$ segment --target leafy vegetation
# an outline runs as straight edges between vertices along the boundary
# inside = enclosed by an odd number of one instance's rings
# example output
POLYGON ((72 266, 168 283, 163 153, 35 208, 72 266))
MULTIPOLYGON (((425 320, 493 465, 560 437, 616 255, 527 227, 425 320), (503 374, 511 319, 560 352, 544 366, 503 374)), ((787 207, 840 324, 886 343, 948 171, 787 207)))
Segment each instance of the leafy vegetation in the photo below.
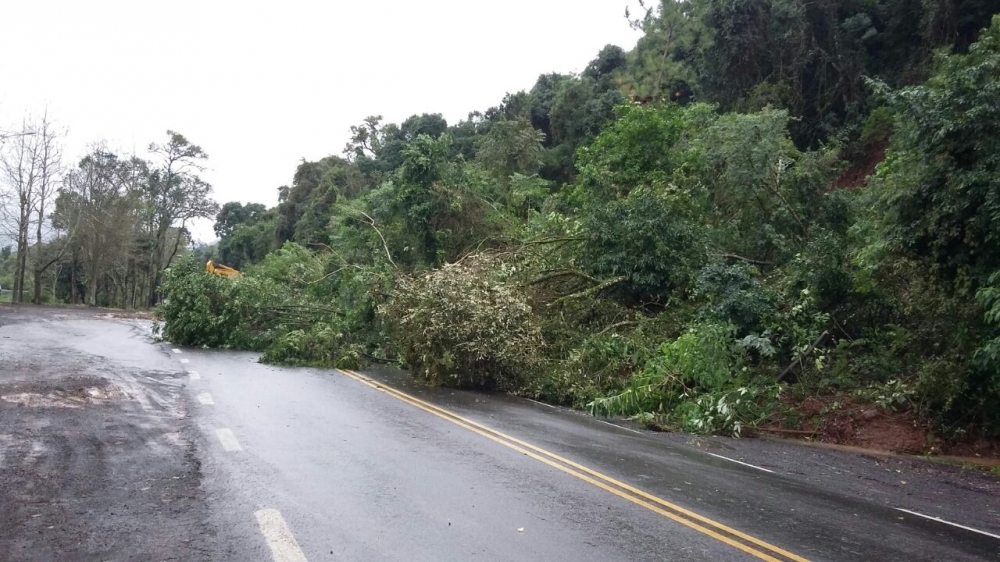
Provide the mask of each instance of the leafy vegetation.
POLYGON ((401 357, 413 370, 414 375, 432 383, 505 390, 515 390, 535 369, 542 341, 525 295, 513 284, 505 283, 489 270, 491 264, 471 263, 448 264, 415 277, 398 277, 392 298, 378 309, 388 325, 401 357))
POLYGON ((689 431, 739 434, 760 424, 780 422, 794 401, 813 395, 852 396, 891 411, 910 410, 948 437, 1000 434, 1000 217, 1000 114, 1000 21, 990 3, 978 1, 869 3, 840 0, 809 4, 794 0, 752 2, 696 0, 662 3, 631 21, 644 35, 632 52, 606 46, 581 75, 544 74, 530 91, 506 95, 501 104, 451 126, 439 115, 415 115, 397 126, 372 116, 354 128, 344 154, 301 164, 274 209, 228 203, 218 215, 216 257, 246 270, 239 280, 211 278, 185 261, 171 268, 163 285, 164 336, 183 343, 265 350, 265 361, 353 366, 369 361, 400 362, 428 383, 502 390, 689 431))

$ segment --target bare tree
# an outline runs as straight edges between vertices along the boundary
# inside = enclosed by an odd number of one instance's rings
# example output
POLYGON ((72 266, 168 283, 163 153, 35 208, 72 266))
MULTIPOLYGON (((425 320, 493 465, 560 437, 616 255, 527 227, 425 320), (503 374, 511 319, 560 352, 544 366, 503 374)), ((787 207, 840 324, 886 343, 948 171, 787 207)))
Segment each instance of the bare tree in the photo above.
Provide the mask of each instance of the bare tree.
POLYGON ((13 302, 23 302, 25 275, 28 243, 33 211, 35 206, 40 172, 39 151, 37 136, 28 120, 24 120, 20 132, 8 136, 0 152, 0 176, 4 189, 0 194, 0 221, 7 236, 14 241, 16 254, 13 290, 13 302))
POLYGON ((69 241, 72 237, 75 229, 71 227, 67 236, 61 245, 48 255, 42 255, 44 239, 44 226, 54 200, 61 187, 60 183, 62 172, 62 151, 59 141, 60 134, 55 130, 46 110, 35 128, 35 143, 37 147, 38 171, 36 183, 34 211, 35 215, 36 240, 33 264, 33 303, 41 304, 42 286, 42 277, 46 270, 62 258, 69 241))

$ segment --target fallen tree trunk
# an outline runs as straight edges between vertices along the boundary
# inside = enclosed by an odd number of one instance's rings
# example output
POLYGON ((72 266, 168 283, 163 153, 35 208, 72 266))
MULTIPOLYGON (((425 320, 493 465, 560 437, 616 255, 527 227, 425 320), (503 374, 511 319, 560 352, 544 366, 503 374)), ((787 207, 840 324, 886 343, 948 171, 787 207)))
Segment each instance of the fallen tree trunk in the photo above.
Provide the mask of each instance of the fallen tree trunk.
POLYGON ((781 372, 777 379, 778 382, 782 382, 792 371, 796 365, 802 366, 802 361, 812 353, 816 347, 822 343, 829 335, 829 331, 825 331, 809 346, 789 365, 781 372))

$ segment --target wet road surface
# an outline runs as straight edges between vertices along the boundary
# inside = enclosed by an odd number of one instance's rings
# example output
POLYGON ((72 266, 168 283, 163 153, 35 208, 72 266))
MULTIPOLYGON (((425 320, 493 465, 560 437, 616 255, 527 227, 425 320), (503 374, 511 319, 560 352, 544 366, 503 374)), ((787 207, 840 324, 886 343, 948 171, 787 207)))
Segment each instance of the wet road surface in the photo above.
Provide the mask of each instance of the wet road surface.
POLYGON ((116 560, 437 561, 450 560, 999 560, 1000 552, 997 478, 914 464, 894 464, 838 453, 817 453, 798 447, 711 438, 688 441, 609 424, 580 414, 518 399, 418 387, 396 370, 360 373, 272 367, 257 363, 255 354, 178 348, 150 340, 147 322, 100 317, 95 311, 0 307, 0 560, 116 560), (759 454, 737 454, 737 447, 755 448, 759 454))

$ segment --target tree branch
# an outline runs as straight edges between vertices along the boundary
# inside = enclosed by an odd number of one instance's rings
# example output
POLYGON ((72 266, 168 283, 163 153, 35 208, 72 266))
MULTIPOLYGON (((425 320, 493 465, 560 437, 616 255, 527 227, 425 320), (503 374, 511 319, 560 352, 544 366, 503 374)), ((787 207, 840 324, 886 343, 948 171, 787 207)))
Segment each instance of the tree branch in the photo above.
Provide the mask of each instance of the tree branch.
POLYGON ((637 320, 626 320, 624 321, 616 322, 599 331, 596 335, 602 335, 607 332, 614 329, 625 326, 638 324, 641 321, 637 320))
POLYGON ((777 383, 783 381, 791 372, 796 365, 801 365, 803 360, 811 354, 817 346, 821 344, 825 338, 829 336, 829 331, 825 331, 809 346, 789 365, 781 372, 777 379, 777 383))
POLYGON ((381 240, 387 257, 393 268, 397 270, 399 269, 391 257, 391 255, 386 240, 380 230, 376 227, 374 219, 362 210, 351 207, 346 207, 349 209, 362 215, 367 219, 367 223, 378 235, 381 240))
POLYGON ((526 283, 528 285, 536 285, 559 277, 572 276, 584 279, 594 284, 601 284, 603 281, 577 270, 565 269, 549 273, 526 283))
POLYGON ((720 256, 724 258, 740 260, 754 265, 774 265, 774 263, 769 261, 757 260, 734 254, 725 253, 727 254, 721 254, 720 256))
POLYGON ((593 295, 609 287, 626 280, 627 276, 620 276, 615 278, 605 281, 597 285, 581 291, 560 297, 547 306, 553 306, 565 301, 593 295))

